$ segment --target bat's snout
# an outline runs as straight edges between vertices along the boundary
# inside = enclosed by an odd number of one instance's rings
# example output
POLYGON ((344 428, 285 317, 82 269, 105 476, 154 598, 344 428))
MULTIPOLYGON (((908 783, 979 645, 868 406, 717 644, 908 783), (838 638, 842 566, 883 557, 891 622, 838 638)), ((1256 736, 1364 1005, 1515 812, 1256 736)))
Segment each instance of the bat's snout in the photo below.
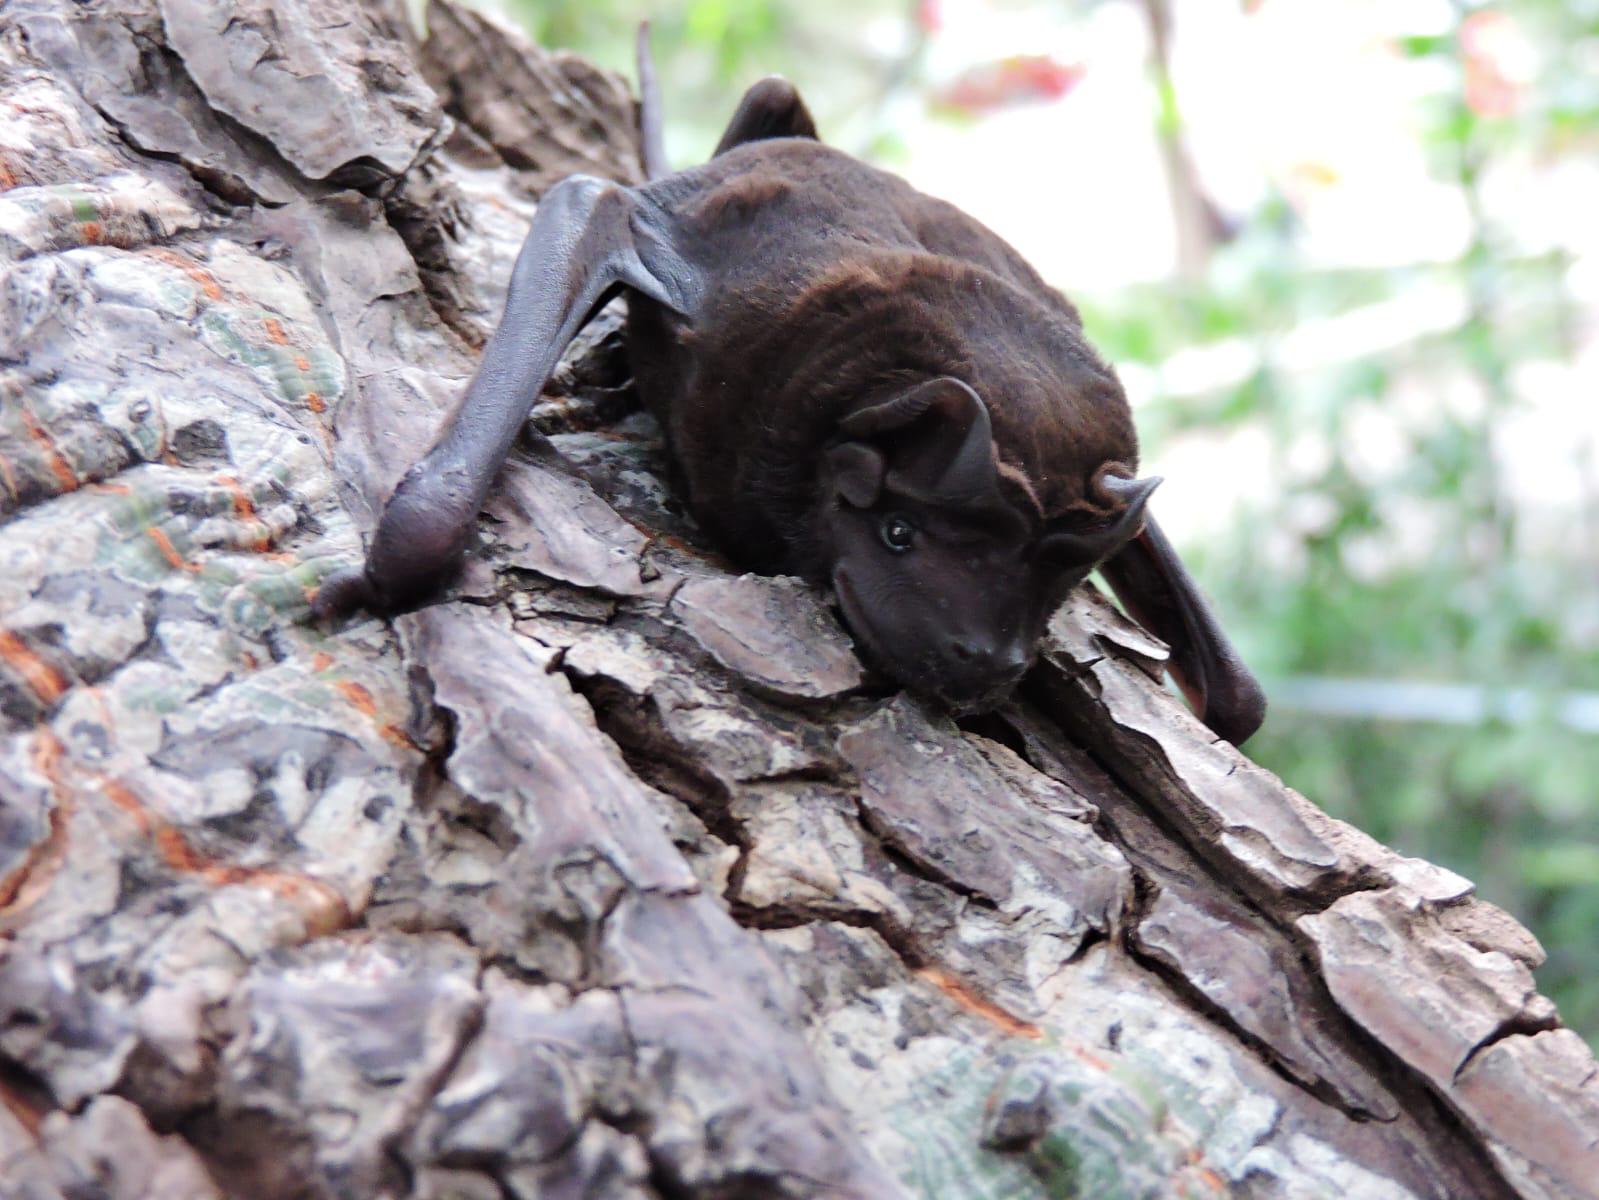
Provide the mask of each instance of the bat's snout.
POLYGON ((962 715, 990 710, 1006 700, 1031 665, 1032 655, 1029 647, 1014 639, 994 643, 971 637, 951 636, 944 646, 943 660, 933 674, 933 693, 956 713, 962 715))

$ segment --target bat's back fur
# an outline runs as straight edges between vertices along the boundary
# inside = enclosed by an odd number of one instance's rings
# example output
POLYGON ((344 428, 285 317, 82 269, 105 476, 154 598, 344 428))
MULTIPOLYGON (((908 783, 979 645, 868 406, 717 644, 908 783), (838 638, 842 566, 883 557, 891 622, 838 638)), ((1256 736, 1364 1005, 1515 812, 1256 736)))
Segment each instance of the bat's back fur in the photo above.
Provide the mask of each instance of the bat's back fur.
POLYGON ((704 514, 714 534, 750 564, 806 571, 816 564, 783 560, 803 551, 805 514, 815 504, 817 452, 846 412, 868 406, 908 382, 948 375, 966 381, 988 403, 1006 497, 1041 523, 1079 513, 1088 521, 1105 519, 1109 510, 1087 487, 1102 463, 1120 463, 1130 475, 1137 467, 1136 439, 1120 385, 1083 337, 1077 310, 997 235, 953 206, 916 191, 903 181, 813 140, 781 137, 744 144, 692 169, 644 186, 641 198, 673 214, 676 250, 705 282, 703 304, 689 322, 650 302, 631 304, 628 342, 641 395, 664 419, 696 513, 704 514))

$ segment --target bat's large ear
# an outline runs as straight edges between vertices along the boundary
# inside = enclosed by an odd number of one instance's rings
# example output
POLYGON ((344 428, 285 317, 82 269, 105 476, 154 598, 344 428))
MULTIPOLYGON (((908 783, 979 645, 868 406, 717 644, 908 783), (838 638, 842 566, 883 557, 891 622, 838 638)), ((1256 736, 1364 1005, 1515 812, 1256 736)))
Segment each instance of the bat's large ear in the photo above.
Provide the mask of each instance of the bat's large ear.
POLYGON ((1153 518, 1146 515, 1142 531, 1100 566, 1100 571, 1130 615, 1167 643, 1172 654, 1167 667, 1196 714, 1221 738, 1240 745, 1258 729, 1264 718, 1266 703, 1262 689, 1220 627, 1214 613, 1153 518))
POLYGON ((907 497, 935 504, 989 503, 997 497, 998 479, 989 413, 982 399, 966 384, 951 377, 939 377, 916 386, 888 400, 849 415, 840 424, 840 431, 855 442, 877 448, 884 458, 886 471, 880 483, 907 497))
POLYGON ((1102 470, 1096 482, 1096 490, 1122 504, 1121 512, 1099 527, 1090 529, 1058 530, 1047 533, 1040 541, 1038 551, 1039 557, 1064 567, 1080 567, 1085 571, 1116 553, 1137 534, 1144 520, 1145 508, 1150 496, 1163 480, 1158 475, 1132 480, 1102 470))
POLYGON ((791 137, 818 140, 818 134, 813 117, 795 87, 779 76, 769 76, 755 84, 746 92, 711 157, 717 157, 741 145, 766 139, 791 137))

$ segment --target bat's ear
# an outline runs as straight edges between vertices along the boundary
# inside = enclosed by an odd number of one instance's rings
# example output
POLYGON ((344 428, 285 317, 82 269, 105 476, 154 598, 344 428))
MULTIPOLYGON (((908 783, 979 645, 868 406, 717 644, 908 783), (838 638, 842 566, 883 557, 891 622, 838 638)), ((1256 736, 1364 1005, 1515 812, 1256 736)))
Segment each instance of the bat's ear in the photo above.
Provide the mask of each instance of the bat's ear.
POLYGON ((937 504, 989 503, 998 498, 998 479, 989 413, 982 399, 966 384, 951 377, 940 377, 915 386, 892 398, 849 415, 840 424, 840 431, 855 442, 880 448, 888 467, 883 481, 891 489, 911 498, 937 504))
POLYGON ((1142 530, 1099 568, 1127 612, 1170 646, 1169 671, 1197 715, 1221 738, 1240 745, 1263 723, 1266 703, 1262 688, 1221 629, 1212 610, 1153 518, 1146 515, 1142 530))
POLYGON ((851 441, 833 447, 826 452, 826 459, 834 492, 855 508, 868 508, 875 504, 880 493, 887 468, 887 463, 881 451, 865 442, 851 441))
POLYGON ((1086 530, 1057 530, 1046 534, 1039 543, 1038 556, 1064 567, 1080 567, 1086 569, 1100 563, 1118 551, 1136 535, 1143 524, 1146 505, 1150 496, 1163 480, 1159 475, 1131 480, 1102 470, 1096 482, 1096 490, 1122 503, 1122 511, 1100 527, 1086 530))

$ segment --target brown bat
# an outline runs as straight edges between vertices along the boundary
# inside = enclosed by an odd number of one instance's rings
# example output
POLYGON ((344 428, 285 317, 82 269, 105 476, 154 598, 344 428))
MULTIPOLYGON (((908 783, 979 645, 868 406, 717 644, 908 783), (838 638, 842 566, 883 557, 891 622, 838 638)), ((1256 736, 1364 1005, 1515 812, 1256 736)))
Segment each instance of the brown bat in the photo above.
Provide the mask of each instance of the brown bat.
POLYGON ((955 208, 818 141, 811 114, 791 84, 771 77, 748 90, 708 164, 663 175, 653 74, 641 52, 647 183, 633 188, 586 176, 568 177, 543 197, 513 273, 504 314, 462 402, 434 447, 404 476, 383 512, 364 565, 331 577, 317 598, 320 613, 363 605, 389 611, 421 602, 454 571, 497 470, 564 349, 593 314, 619 290, 628 298, 627 344, 640 397, 662 420, 695 517, 734 558, 751 569, 797 573, 834 590, 845 621, 866 656, 899 682, 965 712, 1001 701, 1030 666, 1047 619, 1069 591, 1097 567, 1136 620, 1171 646, 1170 671, 1197 713, 1222 738, 1241 743, 1263 720, 1264 696, 1146 507, 1159 478, 1136 478, 1137 442, 1123 388, 1085 339, 1077 310, 999 237, 955 208))

